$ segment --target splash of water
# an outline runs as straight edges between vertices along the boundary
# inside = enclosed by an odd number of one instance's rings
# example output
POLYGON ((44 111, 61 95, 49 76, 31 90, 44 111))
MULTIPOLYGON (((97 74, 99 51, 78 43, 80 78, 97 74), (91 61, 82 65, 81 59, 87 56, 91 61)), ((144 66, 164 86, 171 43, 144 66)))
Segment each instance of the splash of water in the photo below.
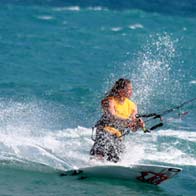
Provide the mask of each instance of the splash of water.
POLYGON ((181 96, 187 93, 181 82, 185 76, 183 75, 181 70, 176 65, 178 62, 178 52, 177 47, 179 40, 173 38, 169 33, 163 33, 159 34, 150 35, 147 40, 143 45, 141 50, 138 52, 136 52, 136 56, 134 60, 125 62, 118 67, 118 71, 114 71, 114 73, 111 73, 108 81, 107 81, 105 86, 109 89, 114 81, 120 77, 124 77, 132 79, 133 84, 133 98, 140 107, 142 112, 148 112, 153 109, 157 109, 162 110, 172 105, 176 105, 176 101, 178 103, 182 102, 181 96))
MULTIPOLYGON (((80 127, 73 129, 60 130, 55 132, 47 130, 48 131, 36 130, 40 133, 35 135, 31 134, 23 135, 24 130, 19 130, 15 133, 16 127, 6 133, 0 133, 0 147, 1 151, 0 156, 0 162, 2 163, 6 161, 12 162, 14 168, 17 161, 22 166, 20 167, 31 170, 37 168, 35 169, 43 171, 43 165, 44 165, 53 169, 64 170, 69 170, 69 169, 86 167, 92 165, 98 165, 98 162, 91 162, 89 159, 89 151, 93 143, 94 142, 90 139, 91 129, 80 127), (34 163, 34 166, 31 164, 34 163)), ((196 141, 196 136, 193 132, 192 134, 186 131, 179 131, 167 130, 165 131, 160 131, 151 134, 135 133, 132 135, 127 137, 125 142, 126 146, 126 152, 122 155, 122 159, 119 165, 129 166, 130 164, 159 162, 163 163, 179 165, 196 165, 196 159, 195 155, 191 150, 190 145, 185 143, 196 141)), ((107 162, 104 164, 112 164, 107 162)))
POLYGON ((170 102, 173 95, 178 94, 175 90, 175 94, 174 93, 174 89, 180 89, 178 87, 178 79, 174 78, 172 72, 173 66, 173 62, 176 57, 176 46, 177 40, 174 41, 171 36, 165 33, 164 35, 157 34, 150 37, 143 49, 138 55, 136 62, 137 67, 134 71, 131 76, 132 80, 133 80, 135 89, 134 98, 139 101, 139 104, 143 106, 143 110, 149 110, 156 101, 159 100, 161 101, 161 107, 167 107, 168 100, 170 102))

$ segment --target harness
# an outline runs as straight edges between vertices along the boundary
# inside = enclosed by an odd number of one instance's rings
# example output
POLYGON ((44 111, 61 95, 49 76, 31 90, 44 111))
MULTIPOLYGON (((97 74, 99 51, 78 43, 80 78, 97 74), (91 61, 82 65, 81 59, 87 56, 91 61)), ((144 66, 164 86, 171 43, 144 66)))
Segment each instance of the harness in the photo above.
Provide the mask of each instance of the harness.
POLYGON ((104 113, 101 117, 92 128, 92 133, 91 138, 94 142, 96 139, 96 134, 100 133, 98 132, 101 131, 105 131, 115 135, 113 131, 112 130, 110 131, 107 129, 105 128, 110 127, 111 129, 113 128, 119 131, 120 133, 120 135, 118 136, 116 136, 120 138, 125 131, 126 128, 123 126, 118 122, 111 122, 110 118, 106 115, 104 113), (96 128, 96 133, 95 135, 94 132, 96 128))
POLYGON ((111 118, 110 115, 103 114, 101 117, 92 128, 92 133, 91 138, 94 142, 96 139, 96 135, 97 133, 98 135, 99 131, 103 131, 108 132, 112 135, 114 135, 119 138, 123 138, 122 137, 126 131, 127 133, 127 128, 123 125, 124 120, 111 120, 112 116, 111 118), (96 133, 95 135, 94 132, 96 128, 96 133))

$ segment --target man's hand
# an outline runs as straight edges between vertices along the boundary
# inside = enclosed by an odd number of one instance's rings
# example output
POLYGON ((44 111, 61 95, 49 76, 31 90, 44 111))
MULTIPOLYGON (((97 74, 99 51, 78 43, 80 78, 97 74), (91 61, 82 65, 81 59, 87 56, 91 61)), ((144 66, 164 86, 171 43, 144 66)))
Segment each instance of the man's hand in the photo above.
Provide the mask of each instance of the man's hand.
POLYGON ((136 132, 139 127, 138 126, 138 122, 135 120, 129 120, 127 124, 128 129, 129 128, 134 132, 136 132))
POLYGON ((145 124, 142 118, 138 118, 138 126, 142 128, 142 129, 145 128, 145 124))
POLYGON ((141 129, 145 128, 145 124, 143 120, 140 118, 134 118, 136 119, 129 120, 127 123, 127 127, 129 128, 134 132, 136 132, 139 128, 143 128, 141 129))

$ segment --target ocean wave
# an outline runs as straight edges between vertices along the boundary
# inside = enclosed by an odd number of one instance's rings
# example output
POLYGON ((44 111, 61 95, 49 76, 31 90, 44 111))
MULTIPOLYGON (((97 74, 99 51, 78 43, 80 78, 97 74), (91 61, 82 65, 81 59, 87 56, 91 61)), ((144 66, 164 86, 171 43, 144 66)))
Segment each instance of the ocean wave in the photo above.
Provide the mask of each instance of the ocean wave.
POLYGON ((78 6, 69 6, 67 7, 57 7, 52 10, 60 12, 65 11, 79 11, 82 9, 78 6))
MULTIPOLYGON (((16 163, 21 165, 21 168, 26 168, 30 170, 35 168, 36 162, 39 171, 43 169, 44 165, 55 170, 65 170, 84 167, 92 165, 97 165, 98 163, 89 161, 89 152, 93 144, 91 138, 92 130, 89 128, 79 126, 75 128, 57 129, 52 129, 47 128, 48 120, 55 117, 50 115, 47 120, 47 112, 41 109, 40 105, 29 103, 19 103, 11 102, 9 103, 1 101, 0 106, 0 164, 5 164, 9 162, 9 165, 13 163, 13 167, 15 167, 16 163)), ((126 150, 119 164, 127 166, 131 164, 154 162, 158 161, 165 164, 188 165, 192 165, 196 166, 196 157, 194 153, 196 138, 196 133, 192 131, 175 130, 170 129, 166 130, 161 130, 148 134, 144 134, 140 131, 131 134, 125 138, 125 142, 126 150)), ((111 164, 106 162, 105 164, 111 164)))
POLYGON ((105 11, 109 10, 105 7, 97 6, 93 7, 88 7, 87 10, 100 11, 105 11))
POLYGON ((190 84, 196 84, 196 80, 192 80, 191 82, 190 80, 190 84))
POLYGON ((186 140, 187 141, 196 142, 196 132, 187 131, 167 130, 161 130, 163 131, 159 131, 156 133, 160 136, 170 137, 174 137, 180 139, 186 140))
POLYGON ((167 164, 181 165, 185 165, 196 166, 196 157, 193 150, 194 144, 196 140, 196 133, 194 132, 189 131, 167 130, 161 130, 156 132, 150 133, 153 135, 144 136, 141 140, 145 145, 144 147, 143 145, 144 151, 144 156, 146 158, 142 161, 148 161, 161 162, 167 164))
POLYGON ((43 15, 41 16, 37 16, 38 19, 45 20, 53 20, 55 18, 52 16, 47 15, 43 15))
MULTIPOLYGON (((100 1, 96 0, 90 1, 79 1, 68 0, 64 1, 60 1, 62 2, 60 3, 57 1, 45 1, 44 4, 39 1, 32 1, 30 4, 50 6, 52 6, 55 10, 60 11, 64 9, 65 8, 66 10, 73 7, 73 8, 78 7, 84 9, 89 9, 92 7, 94 11, 99 11, 104 9, 112 10, 116 10, 120 11, 125 10, 142 10, 148 13, 150 12, 153 13, 159 13, 167 15, 179 15, 184 17, 185 16, 191 16, 191 17, 195 16, 196 11, 195 13, 196 8, 195 3, 194 1, 180 1, 174 0, 170 2, 165 3, 165 1, 159 1, 155 2, 152 0, 143 0, 139 2, 135 1, 126 0, 122 1, 110 0, 111 1, 106 0, 100 1)), ((8 0, 4 2, 4 4, 9 2, 9 4, 29 4, 24 1, 20 0, 8 0)))
POLYGON ((109 10, 105 7, 97 6, 91 6, 83 8, 79 6, 68 6, 66 7, 59 7, 53 8, 53 11, 61 12, 66 11, 79 11, 83 9, 85 10, 94 11, 107 11, 109 10))
POLYGON ((133 24, 128 26, 128 28, 133 30, 136 29, 141 29, 145 27, 141 24, 137 23, 138 24, 133 24))
MULTIPOLYGON (((22 167, 31 169, 32 162, 38 166, 38 170, 42 170, 43 166, 49 167, 55 170, 65 170, 84 167, 92 165, 97 165, 98 163, 89 161, 89 151, 93 143, 91 139, 91 129, 82 127, 72 128, 56 131, 36 130, 39 132, 34 135, 34 133, 27 132, 28 134, 24 135, 24 130, 18 131, 16 127, 12 127, 12 131, 10 130, 6 133, 0 133, 0 151, 1 149, 0 158, 1 162, 9 161, 13 161, 13 167, 18 160, 22 160, 20 163, 22 167)), ((170 130, 161 130, 157 132, 149 134, 144 134, 141 132, 131 134, 125 139, 126 151, 123 155, 119 165, 127 166, 131 164, 145 163, 150 161, 153 162, 159 162, 167 164, 184 165, 196 165, 196 158, 190 150, 190 146, 181 142, 182 137, 186 142, 192 141, 196 142, 196 134, 193 132, 183 131, 185 132, 170 130), (174 143, 171 137, 176 138, 174 143)), ((112 164, 107 162, 104 164, 112 164)))
MULTIPOLYGON (((8 126, 9 131, 2 133, 2 129, 0 132, 0 147, 1 151, 0 154, 0 158, 1 162, 5 161, 9 161, 13 163, 13 168, 19 160, 24 160, 20 162, 22 166, 24 163, 24 168, 28 168, 28 163, 31 171, 31 162, 37 163, 39 165, 45 165, 52 168, 60 170, 64 170, 76 168, 86 164, 89 160, 88 152, 85 154, 81 151, 86 151, 86 149, 90 150, 89 149, 93 142, 88 138, 90 137, 85 137, 87 132, 90 134, 88 130, 83 128, 71 129, 62 130, 54 132, 51 131, 39 130, 39 133, 34 135, 33 132, 28 132, 28 129, 26 134, 22 134, 26 131, 26 126, 24 131, 21 126, 20 128, 8 126), (83 143, 85 140, 85 146, 83 143)), ((37 170, 40 170, 39 166, 37 170)))
POLYGON ((176 148, 169 148, 171 149, 166 149, 166 150, 161 152, 157 151, 154 151, 150 153, 145 155, 145 159, 148 161, 157 162, 167 164, 171 164, 181 166, 196 166, 196 159, 195 157, 188 154, 176 148))
POLYGON ((120 27, 113 27, 112 26, 111 31, 117 32, 122 30, 124 28, 120 27))

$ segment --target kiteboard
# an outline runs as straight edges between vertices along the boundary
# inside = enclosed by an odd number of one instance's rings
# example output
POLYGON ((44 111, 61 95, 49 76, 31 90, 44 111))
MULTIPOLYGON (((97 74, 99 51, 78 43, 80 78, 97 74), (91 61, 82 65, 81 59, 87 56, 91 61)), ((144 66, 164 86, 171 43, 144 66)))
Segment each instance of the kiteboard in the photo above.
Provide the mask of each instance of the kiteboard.
POLYGON ((148 165, 142 164, 144 165, 131 165, 127 167, 123 166, 113 165, 101 165, 97 166, 87 167, 71 170, 61 173, 60 172, 60 176, 76 176, 80 179, 91 178, 91 177, 100 178, 109 178, 125 180, 133 180, 135 179, 140 181, 143 182, 155 185, 158 185, 167 180, 170 179, 183 170, 180 168, 167 166, 155 165, 148 165))

